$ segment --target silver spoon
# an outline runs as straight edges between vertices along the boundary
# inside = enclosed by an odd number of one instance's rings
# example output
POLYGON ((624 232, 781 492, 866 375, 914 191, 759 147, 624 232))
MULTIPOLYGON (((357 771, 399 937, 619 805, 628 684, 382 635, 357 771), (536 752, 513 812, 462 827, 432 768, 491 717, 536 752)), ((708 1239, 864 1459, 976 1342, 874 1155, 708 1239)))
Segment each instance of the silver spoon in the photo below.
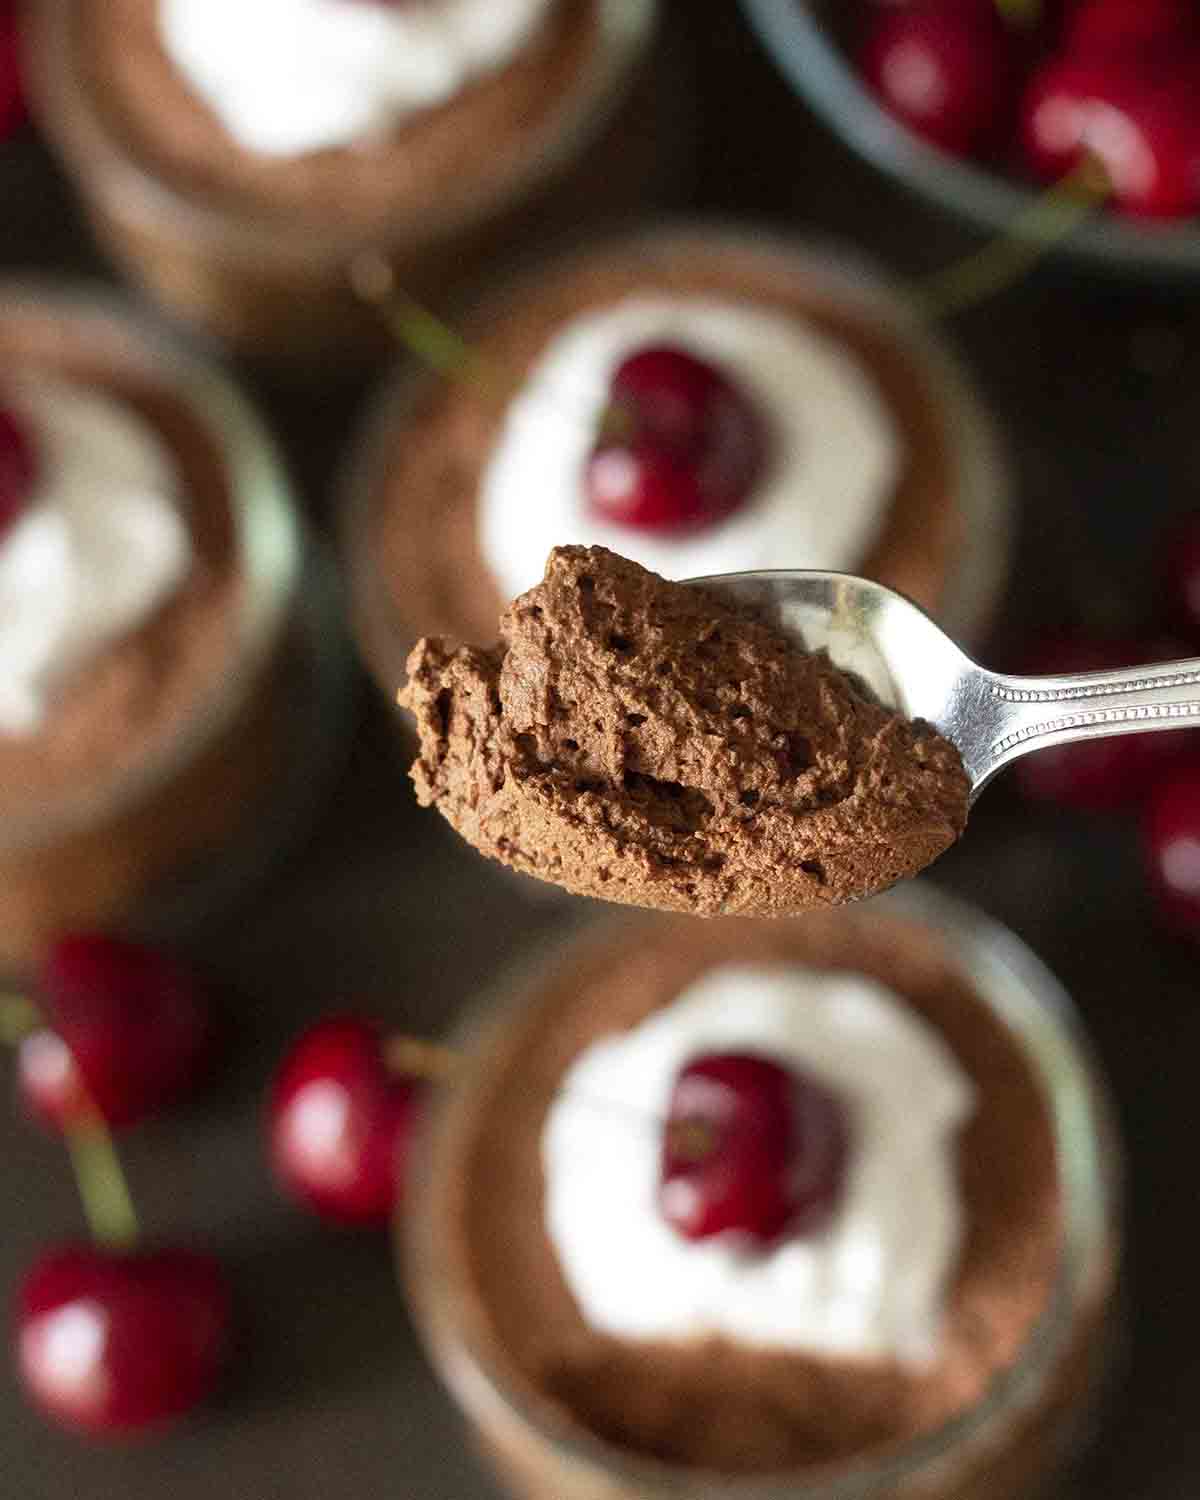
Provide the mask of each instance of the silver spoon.
POLYGON ((1051 745, 1124 733, 1200 726, 1200 658, 1079 674, 1024 677, 995 673, 976 664, 917 605, 882 585, 847 574, 811 571, 765 571, 688 580, 741 603, 751 603, 808 651, 825 648, 835 665, 865 681, 881 702, 906 716, 926 720, 959 749, 971 783, 971 802, 999 770, 1021 755, 1051 745))

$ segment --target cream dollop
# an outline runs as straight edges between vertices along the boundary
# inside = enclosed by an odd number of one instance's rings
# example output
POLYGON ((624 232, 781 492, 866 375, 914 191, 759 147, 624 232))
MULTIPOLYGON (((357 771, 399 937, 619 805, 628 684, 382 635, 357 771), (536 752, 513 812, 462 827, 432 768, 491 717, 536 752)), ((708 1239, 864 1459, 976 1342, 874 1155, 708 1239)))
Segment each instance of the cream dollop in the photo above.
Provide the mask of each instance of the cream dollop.
POLYGON ((415 113, 447 101, 476 75, 501 67, 532 37, 554 0, 260 0, 159 0, 159 26, 164 48, 177 69, 239 144, 259 154, 285 157, 349 144, 393 127, 415 113))
POLYGON ((27 507, 0 540, 0 733, 14 736, 35 733, 44 721, 56 695, 116 640, 135 629, 178 588, 190 565, 192 538, 180 510, 181 481, 173 455, 152 429, 135 413, 99 392, 49 379, 22 379, 5 388, 2 399, 31 434, 38 457, 38 486, 27 507))
POLYGON ((601 1331, 628 1339, 689 1339, 718 1334, 744 1343, 846 1358, 893 1359, 911 1368, 925 1368, 937 1355, 947 1285, 957 1261, 964 1230, 957 1169, 957 1135, 974 1108, 974 1086, 940 1036, 897 997, 868 978, 788 967, 726 967, 711 972, 634 1030, 598 1040, 577 1059, 563 1079, 542 1134, 546 1227, 567 1282, 587 1321, 601 1331), (688 1059, 713 1050, 748 1050, 803 1067, 840 1093, 850 1112, 852 1149, 842 1201, 831 1224, 819 1234, 783 1240, 761 1251, 734 1234, 693 1242, 678 1236, 656 1207, 661 1131, 675 1076, 688 1059))
POLYGON ((708 299, 635 297, 574 319, 552 339, 511 406, 481 481, 480 528, 483 553, 504 597, 515 597, 538 582, 549 550, 563 544, 603 545, 673 580, 764 568, 854 569, 877 535, 899 473, 902 446, 892 419, 868 374, 847 351, 814 327, 763 308, 708 299), (754 399, 766 418, 773 443, 770 468, 747 505, 711 529, 681 537, 656 536, 595 518, 588 511, 583 478, 617 365, 642 346, 671 343, 722 367, 754 399))

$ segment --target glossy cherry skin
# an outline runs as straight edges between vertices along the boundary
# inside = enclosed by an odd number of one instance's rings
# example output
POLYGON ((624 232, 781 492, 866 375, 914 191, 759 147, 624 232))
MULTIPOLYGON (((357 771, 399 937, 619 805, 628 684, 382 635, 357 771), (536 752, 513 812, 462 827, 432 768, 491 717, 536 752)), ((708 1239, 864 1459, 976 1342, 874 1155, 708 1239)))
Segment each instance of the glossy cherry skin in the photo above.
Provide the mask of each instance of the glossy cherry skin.
POLYGON ((83 1244, 66 1246, 45 1253, 26 1274, 16 1296, 14 1339, 17 1364, 23 1386, 34 1403, 56 1423, 93 1437, 131 1436, 166 1425, 188 1413, 211 1394, 229 1352, 232 1317, 231 1293, 221 1265, 210 1255, 179 1249, 118 1253, 83 1244))
POLYGON ((394 1075, 386 1065, 381 1033, 373 1023, 355 1016, 338 1016, 320 1022, 303 1034, 285 1057, 277 1073, 268 1104, 269 1153, 278 1178, 292 1194, 324 1218, 349 1225, 386 1225, 400 1198, 407 1156, 422 1086, 418 1080, 394 1075))
MULTIPOLYGON (((1111 812, 1141 803, 1160 776, 1183 757, 1200 750, 1200 733, 1191 729, 1115 736, 1043 748, 1018 759, 1012 771, 1025 794, 1034 800, 1091 812, 1111 812)), ((1123 668, 1148 662, 1177 659, 1187 654, 1187 648, 1176 642, 1159 639, 1099 639, 1081 635, 1062 634, 1044 641, 1022 666, 1022 671, 1034 674, 1072 673, 1123 668)))
POLYGON ((22 78, 20 37, 16 0, 0 0, 0 140, 7 138, 25 123, 27 112, 22 78))
POLYGON ((206 1076, 214 1052, 214 1027, 208 993, 194 974, 164 953, 98 933, 62 938, 51 947, 40 972, 35 1000, 47 1026, 22 1040, 17 1069, 20 1094, 30 1114, 59 1131, 96 1108, 114 1130, 129 1126, 171 1108, 206 1076))
POLYGON ((585 472, 585 490, 591 512, 603 519, 638 530, 667 534, 693 532, 727 517, 746 502, 768 463, 768 437, 763 419, 752 401, 726 374, 686 350, 667 344, 638 349, 620 364, 611 381, 606 428, 599 437, 585 472))
POLYGON ((731 1231, 764 1245, 784 1234, 816 1233, 827 1224, 842 1195, 849 1145, 849 1123, 844 1106, 835 1094, 807 1074, 755 1054, 727 1053, 696 1057, 681 1070, 675 1082, 664 1132, 660 1164, 659 1207, 665 1219, 680 1235, 695 1241, 731 1231))
POLYGON ((1071 9, 1064 29, 1063 46, 1066 52, 1080 56, 1107 56, 1128 59, 1133 53, 1163 51, 1195 46, 1200 35, 1200 18, 1194 0, 1083 0, 1071 9))
POLYGON ((0 540, 25 509, 36 485, 38 474, 38 459, 32 438, 14 413, 0 406, 0 540))
POLYGON ((987 154, 1005 138, 1012 116, 1018 85, 1016 43, 991 0, 919 0, 913 4, 881 14, 871 29, 859 60, 865 79, 887 110, 916 134, 944 150, 963 158, 987 154))
POLYGON ((1200 935, 1200 753, 1176 767, 1152 789, 1142 818, 1143 846, 1150 885, 1165 921, 1177 930, 1192 937, 1200 935))
POLYGON ((1132 216, 1167 219, 1200 213, 1200 72, 1183 57, 1130 65, 1127 60, 1070 56, 1048 63, 1034 78, 1022 104, 1022 137, 1025 154, 1033 173, 1046 182, 1057 181, 1078 166, 1090 151, 1108 174, 1112 206, 1132 216))

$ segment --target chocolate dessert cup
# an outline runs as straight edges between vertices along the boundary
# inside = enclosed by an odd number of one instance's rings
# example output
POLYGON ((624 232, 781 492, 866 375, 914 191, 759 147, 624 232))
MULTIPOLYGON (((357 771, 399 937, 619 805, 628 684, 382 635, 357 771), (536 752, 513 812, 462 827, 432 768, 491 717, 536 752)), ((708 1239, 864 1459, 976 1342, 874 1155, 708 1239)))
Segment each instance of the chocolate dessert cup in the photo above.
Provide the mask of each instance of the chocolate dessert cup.
POLYGON ((429 299, 468 281, 476 270, 527 233, 609 218, 632 210, 661 179, 664 143, 677 137, 680 78, 673 72, 662 88, 651 60, 658 0, 562 0, 537 39, 507 65, 377 141, 283 158, 261 157, 237 145, 178 75, 158 40, 150 0, 35 0, 30 9, 29 75, 34 109, 80 191, 100 241, 129 275, 175 315, 265 358, 354 364, 387 352, 387 337, 375 313, 355 300, 348 271, 360 251, 385 255, 408 294, 429 299))
POLYGON ((157 938, 181 937, 253 880, 302 832, 343 737, 347 679, 329 568, 306 539, 275 451, 257 420, 223 376, 151 330, 105 294, 9 282, 0 287, 0 345, 6 370, 33 370, 98 388, 132 409, 166 442, 180 470, 194 557, 188 576, 167 601, 64 688, 44 724, 27 736, 0 737, 0 974, 23 977, 56 934, 112 928, 157 938))
POLYGON ((1015 938, 966 906, 918 885, 857 910, 814 915, 796 922, 698 928, 684 919, 640 918, 601 924, 516 982, 501 1004, 477 1013, 460 1038, 464 1062, 431 1111, 410 1184, 402 1231, 407 1284, 420 1333, 486 1456, 513 1494, 531 1500, 971 1500, 1021 1500, 1042 1492, 1086 1434, 1111 1368, 1115 1332, 1114 1283, 1119 1255, 1119 1160, 1106 1093, 1069 1002, 1052 977, 1015 938), (751 957, 863 973, 884 982, 933 1022, 973 1079, 982 1101, 958 1148, 967 1237, 950 1287, 943 1347, 933 1367, 915 1374, 877 1363, 770 1351, 731 1343, 631 1343, 599 1333, 582 1319, 541 1222, 543 1182, 538 1139, 564 1069, 597 1035, 635 1023, 711 966, 751 957))
MULTIPOLYGON (((659 227, 529 269, 498 295, 489 296, 461 324, 480 373, 461 381, 402 366, 378 401, 354 452, 343 485, 343 547, 349 573, 354 634, 372 673, 389 700, 404 682, 406 657, 419 636, 435 635, 461 641, 494 639, 497 618, 508 602, 483 555, 478 523, 480 478, 509 401, 551 336, 576 313, 645 291, 732 297, 798 315, 848 349, 872 376, 906 443, 906 456, 877 541, 855 568, 918 600, 958 639, 970 643, 985 630, 1007 575, 1010 536, 1008 476, 997 434, 954 356, 919 319, 908 298, 847 251, 815 247, 736 227, 696 224, 659 227)), ((823 561, 796 557, 792 566, 824 566, 823 561)))

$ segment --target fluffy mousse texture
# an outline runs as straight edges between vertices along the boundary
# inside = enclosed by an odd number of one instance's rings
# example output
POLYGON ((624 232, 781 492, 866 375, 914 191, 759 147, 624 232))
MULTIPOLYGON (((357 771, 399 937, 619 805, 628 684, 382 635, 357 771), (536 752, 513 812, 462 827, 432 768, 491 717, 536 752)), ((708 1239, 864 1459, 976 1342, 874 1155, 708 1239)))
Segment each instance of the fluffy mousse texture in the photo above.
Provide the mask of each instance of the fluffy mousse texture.
POLYGON ((421 747, 412 775, 422 805, 435 805, 464 838, 488 856, 578 893, 635 905, 703 914, 781 915, 862 898, 922 869, 954 842, 966 822, 969 785, 958 752, 938 734, 867 701, 823 653, 807 654, 784 635, 705 590, 667 581, 601 548, 567 547, 552 552, 541 584, 515 601, 501 618, 501 643, 492 651, 425 638, 413 650, 401 702, 416 715, 421 747))

